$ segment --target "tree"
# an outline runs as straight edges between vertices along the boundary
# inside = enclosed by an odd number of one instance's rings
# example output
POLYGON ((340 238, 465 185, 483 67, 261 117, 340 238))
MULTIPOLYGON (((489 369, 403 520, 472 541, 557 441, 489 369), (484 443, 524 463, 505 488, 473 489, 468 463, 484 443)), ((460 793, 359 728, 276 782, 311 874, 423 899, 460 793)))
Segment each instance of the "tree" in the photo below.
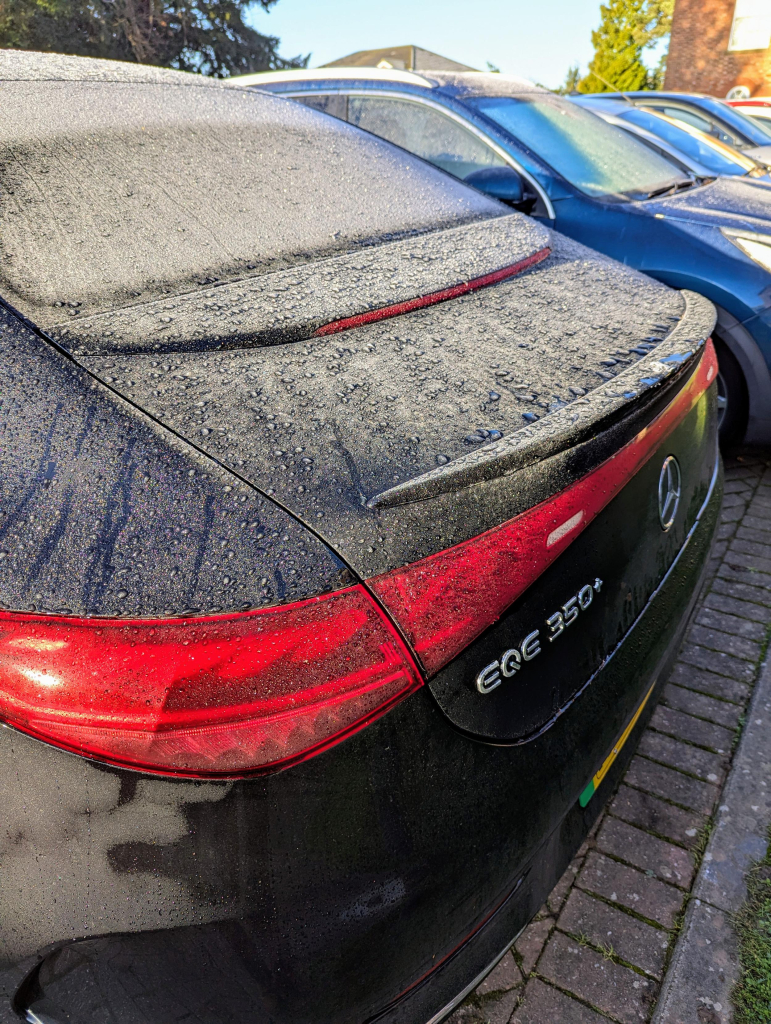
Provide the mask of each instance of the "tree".
MULTIPOLYGON (((158 65, 220 77, 263 70, 306 66, 308 57, 284 60, 277 53, 279 39, 258 33, 244 22, 244 15, 253 0, 0 0, 0 47, 48 51, 158 65)), ((256 0, 267 11, 277 0, 256 0)))
POLYGON ((581 75, 579 65, 576 64, 569 67, 564 83, 556 89, 556 92, 563 95, 570 95, 578 91, 578 87, 582 76, 581 75))
POLYGON ((601 19, 599 28, 591 34, 595 52, 589 67, 589 72, 577 85, 578 91, 586 93, 609 91, 631 91, 660 87, 663 77, 665 55, 656 69, 650 72, 643 62, 643 52, 670 32, 674 0, 610 0, 600 6, 601 19))

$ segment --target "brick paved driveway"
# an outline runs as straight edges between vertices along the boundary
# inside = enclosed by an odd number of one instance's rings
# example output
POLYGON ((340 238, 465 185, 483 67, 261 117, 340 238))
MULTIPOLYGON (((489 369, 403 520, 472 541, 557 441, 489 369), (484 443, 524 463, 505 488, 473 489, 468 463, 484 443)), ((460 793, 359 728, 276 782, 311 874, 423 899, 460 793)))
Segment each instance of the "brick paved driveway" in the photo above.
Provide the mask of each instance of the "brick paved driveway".
POLYGON ((661 700, 625 776, 591 834, 533 922, 490 975, 450 1018, 451 1024, 563 1024, 637 1024, 650 1018, 707 836, 771 626, 771 450, 739 453, 726 459, 726 489, 718 538, 699 606, 661 700))

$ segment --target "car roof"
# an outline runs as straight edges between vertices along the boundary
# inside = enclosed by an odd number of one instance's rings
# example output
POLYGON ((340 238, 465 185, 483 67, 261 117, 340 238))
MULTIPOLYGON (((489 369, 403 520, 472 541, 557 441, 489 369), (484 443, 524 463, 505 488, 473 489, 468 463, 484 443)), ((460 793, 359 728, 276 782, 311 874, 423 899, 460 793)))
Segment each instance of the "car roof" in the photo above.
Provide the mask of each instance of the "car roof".
POLYGON ((234 77, 231 81, 242 86, 257 86, 291 82, 308 82, 342 80, 346 81, 370 79, 376 81, 414 85, 426 88, 435 88, 437 83, 418 73, 396 69, 386 69, 362 67, 342 67, 331 69, 324 68, 310 69, 293 69, 281 71, 261 72, 234 77))
POLYGON ((152 66, 118 61, 53 53, 48 53, 0 48, 0 81, 39 82, 53 81, 64 82, 115 82, 143 84, 182 85, 188 87, 213 88, 233 88, 233 81, 211 78, 196 74, 152 66))
MULTIPOLYGON (((620 110, 630 107, 630 105, 624 98, 611 97, 604 93, 602 94, 595 94, 571 96, 568 98, 576 104, 589 107, 593 106, 600 107, 609 112, 620 110)), ((632 107, 637 105, 631 104, 632 107)))
POLYGON ((663 99, 680 100, 685 102, 690 101, 705 100, 716 101, 716 97, 705 94, 697 93, 653 91, 654 90, 640 90, 636 91, 613 92, 590 94, 586 95, 612 99, 619 99, 623 100, 624 96, 635 99, 645 99, 652 100, 663 99))
POLYGON ((521 77, 497 73, 432 71, 421 74, 393 69, 359 67, 335 68, 302 69, 262 73, 232 78, 232 83, 253 87, 310 83, 357 82, 371 82, 383 85, 392 84, 412 85, 453 94, 457 96, 501 96, 534 93, 550 93, 547 89, 521 77))

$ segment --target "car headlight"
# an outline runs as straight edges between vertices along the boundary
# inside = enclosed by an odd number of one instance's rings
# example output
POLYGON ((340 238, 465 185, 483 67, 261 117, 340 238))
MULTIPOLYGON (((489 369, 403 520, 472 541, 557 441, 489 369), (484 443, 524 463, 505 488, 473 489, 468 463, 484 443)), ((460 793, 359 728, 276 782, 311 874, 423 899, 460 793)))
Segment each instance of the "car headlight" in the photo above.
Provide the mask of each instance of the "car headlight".
POLYGON ((745 232, 739 232, 723 229, 723 235, 755 262, 771 273, 771 235, 764 235, 745 232))

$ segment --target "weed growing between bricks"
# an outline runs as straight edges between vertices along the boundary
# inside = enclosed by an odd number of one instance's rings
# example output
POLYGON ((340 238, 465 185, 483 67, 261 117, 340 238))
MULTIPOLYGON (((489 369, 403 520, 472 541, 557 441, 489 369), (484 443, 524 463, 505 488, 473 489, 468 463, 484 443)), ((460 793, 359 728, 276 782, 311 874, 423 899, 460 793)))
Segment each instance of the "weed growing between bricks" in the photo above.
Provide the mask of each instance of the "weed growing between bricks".
MULTIPOLYGON (((650 1019, 690 898, 690 891, 714 826, 720 794, 739 738, 758 668, 767 650, 771 620, 771 453, 745 453, 726 461, 726 502, 699 603, 660 701, 621 782, 576 857, 539 912, 498 967, 451 1018, 451 1024, 515 1024, 636 1024, 650 1019)), ((764 1017, 747 1017, 736 1024, 770 1024, 771 1008, 767 1001, 764 1017)), ((771 930, 771 901, 764 919, 771 930)))
POLYGON ((741 976, 732 993, 735 1024, 767 1024, 771 1018, 771 844, 765 858, 753 867, 747 879, 747 899, 733 922, 738 938, 741 976))

